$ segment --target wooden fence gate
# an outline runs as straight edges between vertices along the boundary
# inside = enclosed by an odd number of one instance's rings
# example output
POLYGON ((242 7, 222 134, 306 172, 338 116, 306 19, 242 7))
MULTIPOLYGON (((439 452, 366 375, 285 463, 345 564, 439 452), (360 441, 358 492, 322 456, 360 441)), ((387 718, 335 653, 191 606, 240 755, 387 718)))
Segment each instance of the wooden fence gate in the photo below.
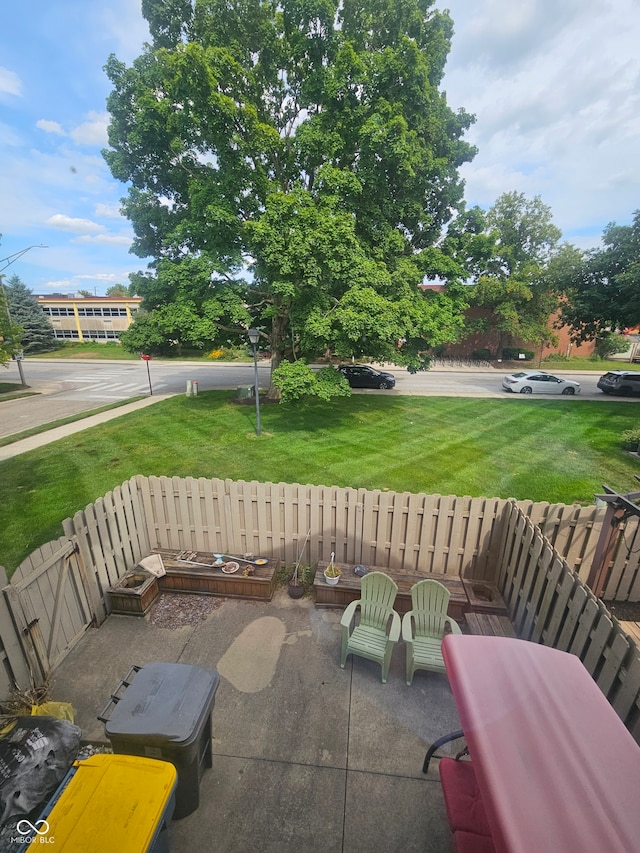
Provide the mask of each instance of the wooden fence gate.
POLYGON ((32 684, 40 684, 82 636, 94 619, 86 574, 76 542, 66 537, 45 544, 19 566, 8 585, 3 590, 6 602, 19 636, 29 668, 32 684))

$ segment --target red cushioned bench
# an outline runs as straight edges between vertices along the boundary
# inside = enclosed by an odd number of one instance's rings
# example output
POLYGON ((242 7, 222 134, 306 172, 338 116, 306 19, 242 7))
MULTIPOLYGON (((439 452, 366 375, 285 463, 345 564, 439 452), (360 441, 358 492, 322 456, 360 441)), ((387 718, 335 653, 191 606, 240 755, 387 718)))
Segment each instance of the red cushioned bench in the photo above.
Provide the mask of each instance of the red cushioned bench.
POLYGON ((455 850, 459 853, 495 853, 495 849, 491 836, 491 832, 473 766, 470 761, 460 761, 449 758, 440 758, 439 771, 449 824, 453 833, 455 850))

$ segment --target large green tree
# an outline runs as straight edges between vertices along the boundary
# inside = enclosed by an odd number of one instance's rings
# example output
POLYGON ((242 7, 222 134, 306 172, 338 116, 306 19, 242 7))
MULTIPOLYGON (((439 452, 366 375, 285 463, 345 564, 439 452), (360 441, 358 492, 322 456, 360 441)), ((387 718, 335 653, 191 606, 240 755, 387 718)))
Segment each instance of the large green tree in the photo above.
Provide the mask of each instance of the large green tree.
POLYGON ((598 342, 606 340, 610 332, 638 326, 640 322, 640 209, 634 213, 631 226, 621 226, 611 223, 604 229, 601 248, 590 251, 575 260, 574 264, 565 268, 558 277, 558 284, 565 294, 560 320, 571 329, 572 338, 576 341, 594 340, 598 342))
POLYGON ((461 269, 436 245, 447 223, 462 204, 463 185, 457 169, 475 153, 462 138, 472 119, 465 111, 452 112, 439 89, 452 36, 452 20, 427 0, 142 0, 153 42, 129 68, 112 56, 106 69, 114 88, 108 100, 111 121, 106 159, 115 178, 131 183, 123 208, 135 228, 134 252, 153 259, 152 269, 138 289, 150 314, 177 301, 184 316, 199 316, 211 344, 256 324, 268 340, 275 368, 282 358, 311 357, 329 348, 341 355, 361 354, 421 368, 427 347, 457 338, 465 296, 462 288, 427 296, 418 287, 427 275, 455 279, 461 269), (173 287, 186 265, 198 264, 198 275, 192 286, 173 287))
POLYGON ((109 297, 118 297, 123 298, 137 296, 135 285, 132 281, 129 285, 117 284, 111 286, 106 289, 105 295, 109 297))
POLYGON ((555 334, 549 327, 549 316, 558 308, 559 298, 548 273, 549 266, 557 253, 561 232, 553 223, 551 209, 537 196, 528 200, 523 193, 511 192, 501 195, 486 214, 486 233, 492 242, 492 249, 484 258, 484 269, 477 269, 476 281, 471 298, 473 304, 486 310, 486 317, 470 321, 472 330, 487 332, 492 330, 497 333, 499 355, 505 346, 517 340, 538 344, 553 340, 555 334))
POLYGON ((54 331, 32 291, 26 286, 18 276, 14 274, 9 278, 4 286, 12 321, 21 328, 19 339, 20 343, 20 348, 26 355, 54 350, 56 346, 54 331))

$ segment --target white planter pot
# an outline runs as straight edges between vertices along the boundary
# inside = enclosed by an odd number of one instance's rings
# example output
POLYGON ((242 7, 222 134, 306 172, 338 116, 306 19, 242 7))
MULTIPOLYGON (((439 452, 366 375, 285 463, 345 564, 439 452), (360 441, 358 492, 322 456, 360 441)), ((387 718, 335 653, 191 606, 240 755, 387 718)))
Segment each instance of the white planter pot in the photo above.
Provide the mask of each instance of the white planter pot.
POLYGON ((332 577, 326 575, 326 572, 324 575, 326 583, 330 585, 335 585, 339 582, 340 576, 332 577))

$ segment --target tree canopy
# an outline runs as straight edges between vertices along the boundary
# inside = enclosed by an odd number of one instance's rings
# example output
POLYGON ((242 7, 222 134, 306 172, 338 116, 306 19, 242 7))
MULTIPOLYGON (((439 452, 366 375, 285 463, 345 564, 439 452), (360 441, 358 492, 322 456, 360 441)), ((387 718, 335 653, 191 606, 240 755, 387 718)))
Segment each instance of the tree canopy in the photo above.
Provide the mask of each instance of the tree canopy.
POLYGON ((558 276, 558 286, 563 289, 565 296, 561 313, 561 322, 570 327, 573 340, 578 341, 606 339, 609 332, 637 327, 640 323, 640 210, 634 212, 631 225, 623 227, 611 222, 604 230, 602 240, 603 247, 582 254, 558 276))
POLYGON ((50 351, 56 348, 56 343, 53 329, 33 293, 22 281, 15 273, 4 284, 5 291, 12 322, 20 329, 16 339, 17 351, 22 351, 26 354, 50 351))
POLYGON ((4 286, 2 283, 2 276, 0 276, 0 364, 5 365, 10 361, 12 357, 22 351, 21 339, 22 329, 23 328, 13 322, 8 308, 8 304, 4 286))
POLYGON ((118 297, 123 298, 136 296, 138 295, 135 291, 135 283, 131 282, 129 285, 117 284, 112 285, 105 290, 105 295, 109 297, 118 297))
POLYGON ((114 177, 130 184, 123 210, 134 226, 134 253, 154 259, 149 273, 137 277, 137 288, 149 313, 135 322, 160 338, 159 312, 171 313, 179 339, 198 345, 218 344, 254 325, 262 331, 276 367, 282 359, 311 358, 328 349, 342 356, 363 354, 418 369, 426 364, 424 353, 432 345, 454 340, 461 330, 464 288, 424 295, 419 286, 429 276, 455 282, 463 273, 440 243, 444 228, 463 204, 459 169, 475 152, 462 138, 473 117, 450 109, 440 88, 453 27, 448 14, 432 8, 433 0, 165 0, 143 0, 142 7, 153 41, 129 68, 111 56, 106 69, 114 88, 107 102, 111 117, 106 158, 114 177))
POLYGON ((553 224, 551 209, 537 196, 528 200, 523 193, 509 192, 500 196, 485 217, 485 233, 491 242, 476 265, 476 281, 471 298, 471 303, 487 310, 486 317, 475 320, 475 330, 496 330, 498 337, 498 355, 504 346, 516 340, 534 343, 540 343, 552 340, 554 336, 549 326, 549 315, 558 308, 559 300, 556 288, 548 274, 551 263, 557 254, 561 231, 553 224))

